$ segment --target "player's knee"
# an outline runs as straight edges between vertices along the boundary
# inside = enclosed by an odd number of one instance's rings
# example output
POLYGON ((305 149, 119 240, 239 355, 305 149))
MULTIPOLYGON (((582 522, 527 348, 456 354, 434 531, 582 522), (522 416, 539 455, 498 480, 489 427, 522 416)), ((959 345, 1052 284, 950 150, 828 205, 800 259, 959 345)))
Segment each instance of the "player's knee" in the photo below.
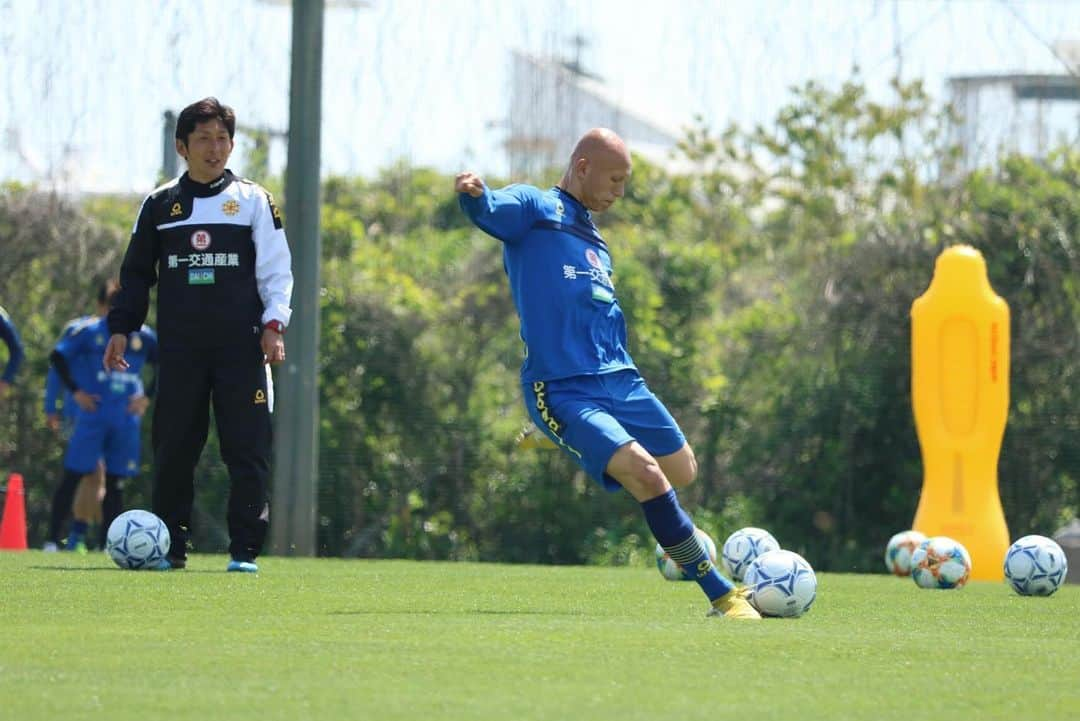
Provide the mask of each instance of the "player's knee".
POLYGON ((608 468, 608 472, 632 495, 639 500, 652 498, 667 492, 671 485, 659 462, 639 445, 633 443, 620 449, 616 454, 608 468))
POLYGON ((695 456, 690 446, 686 445, 676 453, 660 458, 659 462, 670 484, 677 488, 683 488, 690 485, 696 479, 698 471, 698 464, 695 456))

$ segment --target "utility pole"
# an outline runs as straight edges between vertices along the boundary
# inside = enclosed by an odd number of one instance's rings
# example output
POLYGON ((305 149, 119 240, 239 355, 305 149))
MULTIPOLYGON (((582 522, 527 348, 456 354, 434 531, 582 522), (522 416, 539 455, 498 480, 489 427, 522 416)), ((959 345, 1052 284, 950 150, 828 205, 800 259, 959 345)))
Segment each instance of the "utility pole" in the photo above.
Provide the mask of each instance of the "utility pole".
POLYGON ((175 144, 175 134, 177 122, 177 116, 172 110, 165 110, 163 117, 162 162, 162 176, 159 180, 169 180, 178 176, 178 156, 175 144))
POLYGON ((292 254, 294 279, 292 302, 293 313, 286 339, 287 357, 276 373, 275 426, 275 455, 271 519, 271 546, 273 553, 300 556, 315 556, 318 473, 318 356, 320 313, 320 146, 324 0, 292 2, 292 35, 289 133, 285 190, 286 228, 292 254))

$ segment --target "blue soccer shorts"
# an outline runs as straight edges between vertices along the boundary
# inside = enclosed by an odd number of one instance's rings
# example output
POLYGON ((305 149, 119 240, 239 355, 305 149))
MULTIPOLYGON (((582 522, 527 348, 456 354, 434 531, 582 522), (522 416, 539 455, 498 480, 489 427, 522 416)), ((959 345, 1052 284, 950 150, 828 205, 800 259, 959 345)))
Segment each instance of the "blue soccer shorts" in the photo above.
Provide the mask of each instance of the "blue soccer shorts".
POLYGON ((678 452, 685 444, 685 437, 674 418, 658 398, 652 393, 636 370, 623 370, 602 375, 580 376, 552 381, 539 381, 522 384, 527 410, 534 423, 592 478, 609 491, 621 490, 621 485, 605 471, 612 457, 619 448, 635 440, 656 458, 678 452))
POLYGON ((100 458, 105 460, 107 474, 125 477, 137 476, 140 463, 140 418, 127 412, 125 407, 112 408, 101 406, 94 412, 80 411, 76 416, 75 426, 66 451, 64 464, 67 469, 82 474, 90 473, 95 469, 100 458))

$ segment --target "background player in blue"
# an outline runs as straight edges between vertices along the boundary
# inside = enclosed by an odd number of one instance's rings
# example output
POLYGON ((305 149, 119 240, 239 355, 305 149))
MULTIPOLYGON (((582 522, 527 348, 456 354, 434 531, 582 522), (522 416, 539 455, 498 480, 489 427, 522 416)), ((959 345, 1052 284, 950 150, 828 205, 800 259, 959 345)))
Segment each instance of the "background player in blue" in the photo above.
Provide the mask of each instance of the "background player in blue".
MULTIPOLYGON (((102 317, 88 324, 78 327, 58 344, 50 356, 51 362, 79 408, 65 458, 65 485, 76 486, 79 478, 92 472, 100 458, 104 458, 106 470, 106 488, 102 506, 102 546, 108 526, 123 509, 123 479, 137 475, 140 464, 140 423, 150 402, 141 377, 143 365, 157 363, 157 338, 152 330, 144 325, 128 337, 128 368, 123 371, 106 371, 101 367, 100 360, 110 337, 106 318, 102 317)), ((82 540, 86 525, 76 520, 68 536, 68 549, 75 548, 82 540)))
POLYGON ((673 487, 689 484, 697 474, 697 461, 678 424, 642 380, 628 352, 625 320, 615 295, 609 251, 591 215, 606 210, 622 196, 633 164, 623 140, 608 129, 592 129, 575 146, 566 172, 558 185, 546 191, 525 184, 491 191, 475 172, 458 173, 454 184, 463 210, 478 227, 503 242, 503 259, 526 350, 520 376, 528 412, 539 428, 593 478, 609 490, 625 489, 639 502, 652 533, 674 560, 691 572, 711 602, 710 614, 743 619, 761 618, 731 581, 720 575, 695 536, 693 523, 680 505, 673 487))
POLYGON ((18 333, 7 312, 0 306, 0 338, 6 346, 8 351, 8 358, 2 374, 0 374, 0 400, 4 399, 7 395, 24 358, 23 347, 18 333))
MULTIPOLYGON (((44 545, 46 551, 57 551, 62 541, 62 526, 71 515, 82 529, 94 522, 101 522, 101 504, 105 488, 105 471, 103 462, 99 459, 93 472, 80 478, 76 489, 73 477, 63 472, 61 482, 53 494, 48 538, 44 545)), ((63 384, 54 366, 50 364, 46 377, 44 410, 48 427, 62 436, 66 445, 70 441, 79 407, 70 391, 63 384)), ((119 285, 113 278, 99 285, 96 298, 97 304, 96 315, 83 316, 68 322, 62 331, 60 342, 69 337, 77 330, 104 317, 108 310, 108 301, 119 285)), ((76 550, 80 550, 75 540, 76 550)))

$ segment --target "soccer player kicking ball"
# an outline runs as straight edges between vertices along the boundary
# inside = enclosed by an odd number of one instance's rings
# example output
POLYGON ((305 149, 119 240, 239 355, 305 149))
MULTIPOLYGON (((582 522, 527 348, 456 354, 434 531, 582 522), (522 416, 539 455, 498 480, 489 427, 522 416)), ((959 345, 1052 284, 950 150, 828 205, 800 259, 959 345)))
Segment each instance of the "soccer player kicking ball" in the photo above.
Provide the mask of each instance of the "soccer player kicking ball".
POLYGON ((538 428, 608 491, 626 489, 641 504, 647 523, 659 544, 684 568, 690 570, 713 606, 709 614, 749 620, 761 617, 733 584, 718 572, 694 534, 694 524, 680 505, 673 487, 687 486, 697 474, 697 461, 675 419, 644 383, 628 351, 625 319, 615 295, 609 251, 591 216, 608 209, 623 195, 632 162, 624 141, 608 129, 592 129, 578 141, 563 179, 547 192, 528 185, 511 185, 499 190, 488 189, 478 175, 464 171, 455 177, 461 208, 478 227, 503 243, 503 259, 525 346, 521 380, 527 410, 538 428))

